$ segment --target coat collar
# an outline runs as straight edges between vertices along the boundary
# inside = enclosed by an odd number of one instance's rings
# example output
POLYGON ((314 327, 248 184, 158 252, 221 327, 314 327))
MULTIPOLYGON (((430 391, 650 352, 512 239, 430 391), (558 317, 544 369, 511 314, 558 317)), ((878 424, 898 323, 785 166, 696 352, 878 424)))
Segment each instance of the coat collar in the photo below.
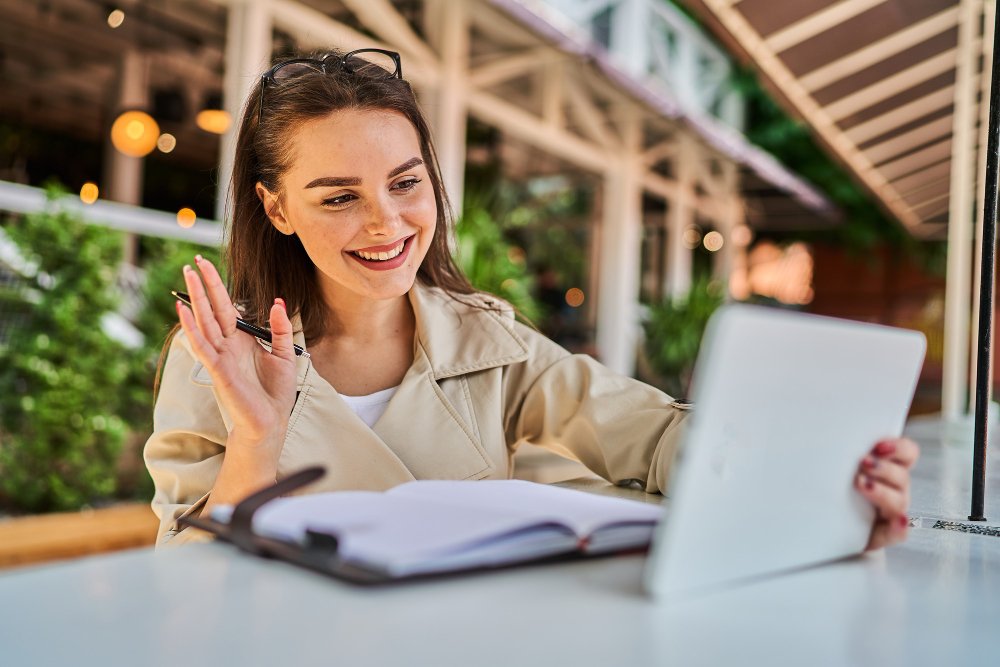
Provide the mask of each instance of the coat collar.
POLYGON ((439 288, 425 286, 418 281, 408 293, 416 321, 415 345, 422 347, 430 364, 434 379, 440 379, 523 361, 528 358, 528 346, 515 330, 513 312, 509 306, 495 297, 483 294, 461 295, 454 297, 439 288))
MULTIPOLYGON (((440 288, 426 286, 417 281, 410 290, 409 297, 416 318, 416 332, 414 345, 422 348, 428 360, 433 378, 437 380, 523 361, 528 358, 528 346, 515 330, 513 312, 509 305, 495 297, 480 293, 453 297, 440 288)), ((297 314, 291 318, 294 343, 305 347, 300 318, 297 314)), ((206 370, 197 361, 191 375, 199 384, 212 385, 206 370)), ((309 364, 307 359, 300 356, 297 360, 297 384, 301 390, 309 364)))

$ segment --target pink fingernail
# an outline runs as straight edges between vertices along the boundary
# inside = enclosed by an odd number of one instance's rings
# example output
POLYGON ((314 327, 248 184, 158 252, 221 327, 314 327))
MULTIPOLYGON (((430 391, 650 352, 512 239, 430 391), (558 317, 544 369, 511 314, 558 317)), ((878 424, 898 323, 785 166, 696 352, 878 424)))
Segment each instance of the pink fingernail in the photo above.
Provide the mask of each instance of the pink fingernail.
POLYGON ((877 444, 874 449, 874 453, 876 456, 883 457, 893 454, 896 450, 896 446, 894 442, 890 441, 882 441, 877 444))
POLYGON ((199 254, 196 254, 198 255, 195 255, 195 262, 197 263, 201 263, 199 262, 203 261, 203 257, 199 254))
POLYGON ((183 271, 186 273, 191 273, 193 270, 191 266, 186 264, 185 266, 184 264, 183 271))
POLYGON ((274 304, 278 305, 284 310, 287 312, 287 308, 285 302, 282 298, 278 297, 280 298, 275 298, 274 304))
POLYGON ((878 463, 877 459, 872 458, 871 456, 868 456, 863 459, 862 463, 862 467, 867 470, 871 470, 875 468, 878 463))
POLYGON ((909 518, 905 515, 903 515, 899 517, 898 521, 899 525, 901 528, 905 528, 909 526, 909 518))
POLYGON ((864 485, 866 489, 871 490, 874 488, 874 480, 865 474, 864 479, 864 485))

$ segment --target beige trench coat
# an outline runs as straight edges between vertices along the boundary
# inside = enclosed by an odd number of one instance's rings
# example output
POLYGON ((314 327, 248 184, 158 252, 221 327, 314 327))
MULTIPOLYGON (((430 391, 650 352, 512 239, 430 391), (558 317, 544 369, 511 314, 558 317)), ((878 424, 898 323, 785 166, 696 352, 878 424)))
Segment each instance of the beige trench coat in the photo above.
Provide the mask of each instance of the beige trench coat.
MULTIPOLYGON (((649 493, 664 490, 685 415, 666 394, 635 380, 612 372, 586 355, 573 355, 535 331, 515 321, 512 312, 478 309, 454 300, 438 289, 417 286, 409 292, 416 319, 413 363, 374 429, 364 424, 305 358, 298 358, 297 394, 278 465, 278 478, 310 465, 324 465, 328 474, 304 492, 353 489, 382 490, 415 479, 502 479, 511 477, 513 453, 519 444, 527 441, 578 460, 595 473, 617 484, 637 479, 649 493)), ((177 519, 201 510, 220 470, 230 421, 217 402, 207 370, 196 361, 183 334, 177 334, 169 350, 154 411, 154 431, 143 451, 156 490, 151 506, 160 520, 157 545, 207 539, 205 534, 190 529, 178 530, 177 519)), ((300 332, 294 342, 305 344, 300 332)))

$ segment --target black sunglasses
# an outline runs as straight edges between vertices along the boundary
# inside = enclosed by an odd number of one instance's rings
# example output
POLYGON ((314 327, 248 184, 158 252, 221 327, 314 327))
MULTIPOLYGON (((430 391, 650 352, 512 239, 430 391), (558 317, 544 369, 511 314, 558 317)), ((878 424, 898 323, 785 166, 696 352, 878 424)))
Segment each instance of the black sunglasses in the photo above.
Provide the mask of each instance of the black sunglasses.
POLYGON ((301 58, 284 61, 275 65, 261 76, 258 123, 262 120, 264 100, 264 91, 268 84, 277 85, 282 82, 309 72, 319 72, 325 74, 336 71, 340 71, 366 76, 379 75, 402 79, 400 53, 381 49, 368 48, 355 50, 340 56, 332 54, 319 59, 311 58, 301 58))

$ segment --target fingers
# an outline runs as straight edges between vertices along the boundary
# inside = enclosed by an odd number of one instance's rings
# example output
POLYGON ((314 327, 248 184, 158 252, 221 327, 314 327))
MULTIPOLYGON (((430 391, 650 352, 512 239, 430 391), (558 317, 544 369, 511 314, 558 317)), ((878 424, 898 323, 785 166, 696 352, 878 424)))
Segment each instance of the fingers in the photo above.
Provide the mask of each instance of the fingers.
POLYGON ((271 346, 271 353, 285 359, 294 360, 295 355, 293 345, 292 326, 287 314, 287 308, 283 299, 276 298, 271 308, 269 319, 272 337, 271 346))
POLYGON ((873 527, 866 550, 871 550, 878 549, 905 541, 909 530, 909 520, 904 515, 893 520, 878 520, 873 527))
POLYGON ((887 485, 898 490, 904 491, 908 488, 910 475, 908 468, 890 459, 883 459, 873 456, 868 456, 861 462, 860 471, 862 484, 869 478, 887 485))
POLYGON ((236 320, 239 314, 232 302, 231 298, 221 277, 213 263, 196 254, 195 261, 204 280, 206 290, 211 306, 223 335, 227 336, 236 331, 236 320))
POLYGON ((181 326, 197 359, 207 367, 211 367, 217 357, 216 348, 205 339, 198 326, 194 315, 189 307, 177 300, 176 307, 181 326))
POLYGON ((217 348, 221 344, 224 337, 215 316, 201 279, 190 265, 184 265, 183 274, 186 287, 191 303, 191 307, 197 327, 203 336, 209 343, 217 348))
POLYGON ((919 448, 917 444, 908 438, 895 438, 880 441, 872 450, 872 455, 881 458, 888 458, 908 468, 913 466, 919 457, 919 448))

